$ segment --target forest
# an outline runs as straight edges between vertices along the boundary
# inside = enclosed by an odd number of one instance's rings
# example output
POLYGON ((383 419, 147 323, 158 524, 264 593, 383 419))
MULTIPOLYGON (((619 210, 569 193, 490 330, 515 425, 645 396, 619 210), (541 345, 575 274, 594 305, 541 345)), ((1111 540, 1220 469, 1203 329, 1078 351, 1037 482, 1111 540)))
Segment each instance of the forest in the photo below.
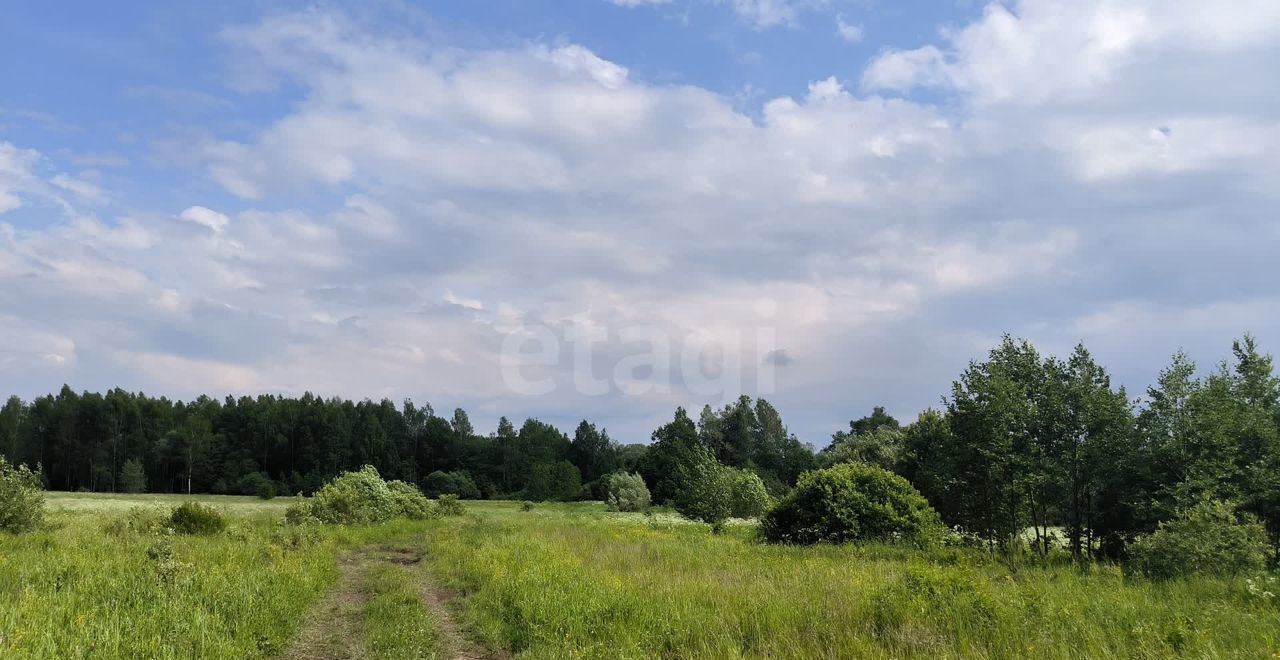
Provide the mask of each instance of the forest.
POLYGON ((533 418, 517 427, 504 417, 493 434, 479 434, 462 408, 441 416, 428 404, 273 396, 178 401, 119 390, 77 393, 70 388, 26 402, 11 396, 0 411, 0 449, 9 463, 38 466, 46 489, 62 491, 245 494, 309 494, 340 473, 370 464, 385 476, 419 486, 429 495, 456 494, 466 499, 603 500, 607 476, 620 471, 640 473, 658 503, 675 502, 689 486, 676 477, 686 465, 711 457, 720 465, 755 474, 773 499, 782 497, 807 470, 850 462, 866 463, 898 473, 918 489, 951 528, 989 546, 1002 547, 1018 539, 1043 552, 1058 542, 1075 554, 1118 559, 1129 542, 1199 502, 1224 501, 1265 524, 1275 559, 1280 556, 1280 384, 1271 360, 1248 334, 1231 345, 1231 357, 1202 373, 1187 355, 1178 352, 1140 398, 1113 384, 1107 371, 1081 344, 1065 359, 1041 354, 1031 343, 1006 336, 984 359, 970 362, 938 409, 925 410, 905 425, 879 407, 835 434, 819 451, 789 432, 779 412, 767 400, 744 397, 720 409, 704 407, 695 420, 682 408, 644 444, 622 444, 585 419, 570 435, 533 418))

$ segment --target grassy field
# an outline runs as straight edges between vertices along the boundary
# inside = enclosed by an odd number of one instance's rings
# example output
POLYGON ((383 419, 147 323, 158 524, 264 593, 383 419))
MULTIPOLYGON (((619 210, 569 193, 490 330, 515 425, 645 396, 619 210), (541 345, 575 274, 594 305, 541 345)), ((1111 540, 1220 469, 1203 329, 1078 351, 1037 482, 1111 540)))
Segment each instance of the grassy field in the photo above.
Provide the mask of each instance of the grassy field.
POLYGON ((209 537, 170 535, 129 528, 122 523, 147 519, 138 509, 162 512, 188 498, 165 496, 128 496, 49 493, 48 529, 16 537, 0 535, 0 658, 216 658, 275 657, 285 653, 307 610, 337 583, 340 574, 338 558, 356 548, 420 538, 425 524, 404 522, 363 529, 328 529, 313 536, 283 529, 280 524, 288 499, 268 501, 236 497, 196 497, 226 512, 232 521, 227 532, 209 537))
POLYGON ((49 494, 51 529, 20 537, 0 537, 0 658, 476 657, 514 655, 533 658, 752 657, 1280 658, 1280 602, 1248 593, 1242 581, 1200 580, 1161 584, 1125 579, 1116 568, 1010 567, 979 552, 954 550, 926 553, 879 546, 794 548, 759 545, 749 525, 732 525, 721 536, 671 515, 610 514, 597 504, 541 505, 526 513, 515 503, 469 503, 466 517, 302 533, 278 525, 289 499, 198 497, 230 514, 232 527, 214 538, 166 536, 128 526, 136 506, 167 507, 186 498, 49 494))

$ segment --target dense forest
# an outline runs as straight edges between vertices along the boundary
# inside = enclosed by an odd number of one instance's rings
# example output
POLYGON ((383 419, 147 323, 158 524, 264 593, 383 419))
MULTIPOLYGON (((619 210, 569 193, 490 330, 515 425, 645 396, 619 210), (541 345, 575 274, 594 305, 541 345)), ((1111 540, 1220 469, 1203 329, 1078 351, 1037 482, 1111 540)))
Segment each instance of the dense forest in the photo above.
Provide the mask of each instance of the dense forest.
POLYGON ((28 403, 12 396, 0 411, 0 450, 10 463, 39 465, 48 489, 114 492, 309 493, 340 472, 369 464, 386 476, 420 485, 428 494, 456 493, 469 498, 598 499, 605 476, 620 470, 640 473, 659 502, 675 500, 681 485, 670 477, 696 453, 710 454, 722 464, 755 472, 777 498, 807 469, 855 460, 890 469, 907 478, 938 510, 946 523, 993 544, 1005 544, 1028 528, 1035 533, 1030 545, 1048 547, 1051 529, 1062 529, 1073 553, 1118 554, 1134 535, 1152 530, 1178 510, 1206 499, 1230 501, 1265 523, 1280 554, 1280 386, 1270 358, 1247 336, 1233 344, 1233 357, 1201 377, 1187 355, 1179 352, 1141 399, 1131 399, 1081 345, 1065 360, 1041 355, 1030 343, 1007 337, 984 360, 972 362, 955 383, 940 410, 929 409, 905 426, 879 407, 836 434, 819 453, 789 432, 778 411, 766 401, 744 397, 718 411, 706 406, 695 421, 682 409, 644 445, 622 445, 585 420, 570 435, 532 418, 517 428, 504 417, 490 435, 478 434, 461 408, 445 418, 428 405, 268 395, 183 402, 122 391, 78 394, 68 387, 28 403))

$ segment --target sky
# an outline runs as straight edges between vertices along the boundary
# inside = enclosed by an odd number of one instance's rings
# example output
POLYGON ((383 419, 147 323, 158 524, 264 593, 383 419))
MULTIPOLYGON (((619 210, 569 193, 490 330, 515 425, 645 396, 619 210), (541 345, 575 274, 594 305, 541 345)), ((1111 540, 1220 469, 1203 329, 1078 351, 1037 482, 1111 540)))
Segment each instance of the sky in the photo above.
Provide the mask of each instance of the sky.
POLYGON ((1207 370, 1228 356, 1232 339, 1251 331, 1270 352, 1280 345, 1280 75, 1280 4, 1271 0, 1020 0, 1001 3, 890 0, 486 0, 328 4, 253 1, 100 3, 51 1, 7 6, 0 36, 0 388, 28 399, 68 384, 76 390, 124 389, 181 398, 269 393, 428 401, 442 414, 463 406, 481 431, 532 415, 568 428, 585 416, 623 442, 641 442, 679 406, 722 405, 743 393, 771 400, 800 439, 818 445, 878 404, 905 420, 940 402, 959 373, 1009 332, 1061 357, 1082 341, 1136 399, 1180 348, 1207 370))

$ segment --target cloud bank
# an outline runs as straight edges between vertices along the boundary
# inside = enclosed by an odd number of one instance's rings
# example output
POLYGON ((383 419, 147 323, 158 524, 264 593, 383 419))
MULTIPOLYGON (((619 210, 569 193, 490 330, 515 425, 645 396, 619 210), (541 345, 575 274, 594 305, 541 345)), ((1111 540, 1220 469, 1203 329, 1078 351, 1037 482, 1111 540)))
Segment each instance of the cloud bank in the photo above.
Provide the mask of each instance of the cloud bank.
MULTIPOLYGON (((634 350, 623 333, 637 327, 731 351, 744 332, 771 334, 741 366, 747 390, 772 377, 765 392, 806 440, 816 442, 877 403, 905 416, 938 400, 952 376, 1009 330, 1062 352, 1082 338, 1137 391, 1179 345, 1208 362, 1222 355, 1231 336, 1250 329, 1273 347, 1280 335, 1271 264, 1280 240, 1276 178, 1280 171, 1279 9, 1263 1, 1246 8, 1187 2, 1084 2, 1068 11, 1046 0, 990 5, 976 21, 940 32, 936 42, 883 52, 867 64, 859 80, 816 79, 801 96, 769 98, 747 113, 730 98, 696 86, 651 83, 578 43, 540 42, 495 49, 461 48, 404 35, 321 10, 276 16, 221 32, 226 58, 259 67, 229 67, 232 87, 285 100, 270 121, 233 134, 194 134, 183 146, 191 172, 224 193, 162 209, 120 200, 90 172, 62 172, 33 145, 0 144, 0 366, 11 389, 30 395, 69 382, 80 388, 120 386, 182 395, 281 391, 432 400, 442 407, 465 405, 483 420, 500 414, 598 418, 627 441, 638 441, 677 404, 720 403, 682 387, 585 395, 572 388, 570 355, 542 368, 570 384, 533 398, 512 393, 501 378, 504 339, 523 325, 604 337, 586 358, 603 375, 634 350), (36 212, 41 224, 12 219, 36 212)), ((734 1, 735 9, 761 27, 792 22, 799 3, 734 1)))

